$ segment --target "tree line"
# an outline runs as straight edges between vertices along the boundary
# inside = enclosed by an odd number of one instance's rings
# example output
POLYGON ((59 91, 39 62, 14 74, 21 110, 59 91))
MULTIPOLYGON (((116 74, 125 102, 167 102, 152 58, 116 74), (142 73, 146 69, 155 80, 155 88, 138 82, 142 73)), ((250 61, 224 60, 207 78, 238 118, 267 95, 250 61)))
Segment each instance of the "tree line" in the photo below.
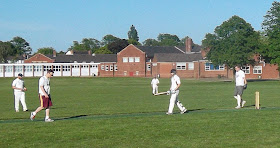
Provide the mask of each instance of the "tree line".
MULTIPOLYGON (((274 1, 270 9, 264 17, 261 31, 255 31, 253 27, 242 18, 235 15, 218 26, 214 29, 214 33, 207 33, 202 41, 202 47, 207 53, 207 58, 215 65, 219 65, 224 64, 229 67, 233 67, 238 64, 239 65, 255 64, 254 56, 257 55, 266 62, 280 66, 280 2, 274 1)), ((93 38, 84 38, 81 42, 73 41, 73 45, 67 49, 69 50, 86 51, 92 50, 92 53, 101 54, 113 54, 117 53, 128 45, 130 44, 148 46, 184 46, 188 36, 181 39, 179 39, 177 35, 167 34, 159 34, 157 39, 147 39, 142 43, 139 42, 139 37, 136 28, 132 25, 128 33, 128 39, 122 39, 110 34, 104 36, 101 41, 93 38)), ((5 62, 8 55, 9 56, 19 56, 25 54, 30 54, 32 50, 28 43, 22 37, 14 37, 11 41, 5 42, 0 41, 0 61, 5 62)), ((51 47, 38 48, 37 53, 52 54, 55 49, 51 47)), ((196 47, 196 44, 192 45, 196 47)))

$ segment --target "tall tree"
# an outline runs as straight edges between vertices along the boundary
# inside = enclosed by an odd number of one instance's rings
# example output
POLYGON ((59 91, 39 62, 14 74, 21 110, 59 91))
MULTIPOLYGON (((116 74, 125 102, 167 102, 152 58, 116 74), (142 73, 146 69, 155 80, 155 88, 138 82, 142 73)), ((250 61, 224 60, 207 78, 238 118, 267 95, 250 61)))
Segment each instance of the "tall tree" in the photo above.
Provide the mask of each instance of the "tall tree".
POLYGON ((101 47, 101 42, 93 38, 84 38, 81 42, 80 44, 78 41, 73 41, 73 46, 70 47, 70 49, 74 50, 83 51, 87 51, 91 50, 93 52, 99 48, 101 47))
POLYGON ((109 50, 114 54, 118 53, 119 52, 123 49, 129 45, 127 40, 123 39, 119 39, 121 40, 118 40, 114 42, 109 44, 108 46, 108 50, 109 50))
POLYGON ((31 54, 32 50, 32 49, 29 44, 26 40, 22 38, 17 36, 18 37, 15 37, 10 41, 13 45, 14 47, 15 53, 19 55, 27 54, 27 55, 31 54))
POLYGON ((160 45, 158 41, 154 39, 146 39, 143 43, 144 46, 159 46, 160 45))
POLYGON ((268 62, 274 64, 278 64, 278 69, 280 72, 280 2, 274 1, 272 4, 272 6, 265 16, 264 15, 264 20, 262 24, 262 26, 264 30, 265 36, 267 36, 267 38, 265 46, 261 49, 260 48, 260 53, 266 62, 268 62))
POLYGON ((207 54, 208 59, 215 65, 225 64, 230 67, 233 67, 238 64, 243 65, 250 64, 254 64, 253 56, 258 48, 259 46, 258 41, 260 36, 252 27, 252 26, 243 19, 237 16, 230 17, 231 18, 215 28, 214 34, 209 34, 211 33, 206 34, 205 38, 202 42, 203 47, 211 50, 207 54))
POLYGON ((108 34, 109 35, 105 35, 102 40, 102 45, 104 46, 114 42, 118 40, 119 40, 121 39, 112 35, 108 34))
POLYGON ((165 34, 159 34, 157 38, 161 46, 175 46, 180 44, 180 40, 177 35, 165 34))
POLYGON ((5 63, 7 59, 6 60, 7 56, 14 54, 13 53, 13 45, 9 42, 4 42, 0 41, 0 63, 5 63))
POLYGON ((40 53, 45 55, 48 54, 53 54, 53 51, 55 51, 55 49, 51 47, 42 47, 44 48, 39 48, 37 51, 37 53, 40 53))
POLYGON ((134 26, 133 25, 130 27, 130 31, 128 31, 128 38, 129 40, 132 39, 138 42, 139 40, 138 33, 134 26))

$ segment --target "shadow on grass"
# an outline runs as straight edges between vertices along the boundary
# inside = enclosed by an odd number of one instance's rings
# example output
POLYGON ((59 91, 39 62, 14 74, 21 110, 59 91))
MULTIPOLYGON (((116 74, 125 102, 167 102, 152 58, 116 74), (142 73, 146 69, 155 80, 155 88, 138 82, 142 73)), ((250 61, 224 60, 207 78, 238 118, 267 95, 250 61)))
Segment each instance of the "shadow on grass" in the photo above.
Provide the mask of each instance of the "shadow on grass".
POLYGON ((57 120, 61 120, 74 119, 78 118, 87 117, 89 115, 76 115, 78 116, 74 116, 62 118, 56 119, 57 120))

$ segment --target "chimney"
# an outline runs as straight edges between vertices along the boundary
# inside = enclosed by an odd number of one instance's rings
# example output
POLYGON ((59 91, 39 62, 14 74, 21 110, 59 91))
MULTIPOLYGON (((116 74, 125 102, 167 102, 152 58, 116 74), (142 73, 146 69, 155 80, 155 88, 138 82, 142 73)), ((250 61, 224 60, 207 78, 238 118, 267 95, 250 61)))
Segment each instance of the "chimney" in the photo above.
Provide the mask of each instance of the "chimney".
POLYGON ((92 55, 92 51, 90 49, 88 52, 89 55, 92 55))
POLYGON ((53 50, 53 57, 56 57, 56 52, 57 51, 53 50))
POLYGON ((185 42, 186 50, 186 52, 191 52, 192 48, 192 45, 193 43, 191 38, 187 38, 185 42))

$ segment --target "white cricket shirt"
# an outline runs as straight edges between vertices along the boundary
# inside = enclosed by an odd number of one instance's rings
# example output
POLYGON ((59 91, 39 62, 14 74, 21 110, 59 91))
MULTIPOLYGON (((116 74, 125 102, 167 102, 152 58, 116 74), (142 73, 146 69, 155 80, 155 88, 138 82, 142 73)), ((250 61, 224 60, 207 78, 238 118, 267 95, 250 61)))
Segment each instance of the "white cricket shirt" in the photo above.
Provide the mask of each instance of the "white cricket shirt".
POLYGON ((157 86, 158 83, 159 85, 159 80, 155 78, 153 78, 151 82, 152 86, 157 86))
POLYGON ((242 70, 238 70, 240 71, 236 72, 236 76, 235 74, 236 80, 236 86, 244 86, 245 84, 244 85, 245 74, 242 70))
POLYGON ((42 95, 44 95, 43 91, 41 90, 40 86, 44 86, 43 87, 45 91, 49 96, 50 92, 50 78, 49 80, 46 76, 42 76, 39 80, 39 93, 42 95))
POLYGON ((171 78, 171 90, 175 90, 178 85, 181 84, 180 79, 177 75, 173 75, 171 78))
MULTIPOLYGON (((18 78, 14 80, 12 84, 12 86, 16 87, 17 88, 23 89, 24 87, 24 81, 21 79, 18 78)), ((20 92, 23 90, 15 89, 14 88, 14 92, 20 92)))

